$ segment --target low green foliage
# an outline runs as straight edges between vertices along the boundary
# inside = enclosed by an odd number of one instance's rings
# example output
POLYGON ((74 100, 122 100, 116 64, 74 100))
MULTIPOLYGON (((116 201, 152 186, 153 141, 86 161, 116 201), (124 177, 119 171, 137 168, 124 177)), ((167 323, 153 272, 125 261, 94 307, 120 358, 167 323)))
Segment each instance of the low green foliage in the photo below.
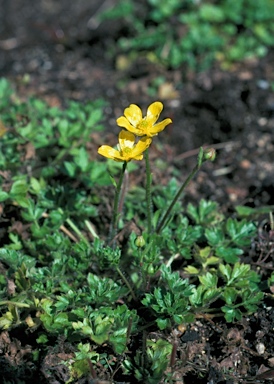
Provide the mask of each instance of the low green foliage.
POLYGON ((132 360, 124 360, 123 364, 123 368, 126 374, 131 374, 141 383, 156 384, 160 382, 168 365, 168 360, 172 350, 171 344, 165 340, 159 338, 156 342, 153 340, 147 340, 147 347, 143 354, 139 354, 132 360))
MULTIPOLYGON (((138 3, 131 0, 119 0, 115 7, 104 12, 100 18, 120 19, 129 30, 127 37, 122 37, 118 40, 120 51, 127 52, 132 56, 145 55, 151 61, 160 63, 172 68, 176 68, 184 66, 192 70, 204 70, 211 66, 214 61, 218 60, 224 67, 228 67, 233 62, 249 58, 265 56, 269 47, 274 45, 273 33, 274 29, 273 23, 274 5, 273 0, 222 0, 217 2, 212 0, 195 1, 191 0, 184 1, 178 0, 167 1, 163 0, 146 0, 138 3)), ((119 50, 112 44, 111 50, 115 56, 119 50)))
MULTIPOLYGON (((153 213, 151 219, 151 231, 147 230, 146 192, 140 186, 132 187, 125 202, 125 213, 114 222, 118 228, 112 228, 113 239, 105 232, 104 218, 97 213, 105 201, 100 194, 102 186, 111 185, 106 163, 97 160, 88 153, 93 131, 101 131, 103 101, 86 104, 68 103, 67 109, 50 108, 43 102, 33 99, 20 103, 6 79, 0 82, 1 105, 0 110, 2 123, 6 127, 0 141, 1 150, 0 197, 2 213, 0 260, 0 329, 10 331, 17 328, 33 334, 38 346, 33 352, 37 358, 61 337, 72 344, 73 357, 64 362, 70 373, 69 383, 91 374, 94 379, 96 372, 103 368, 107 378, 114 381, 117 372, 132 376, 136 382, 157 384, 162 380, 172 380, 172 373, 168 368, 173 347, 171 334, 178 326, 190 324, 202 316, 223 316, 227 322, 236 321, 255 312, 264 298, 260 275, 242 260, 248 253, 252 237, 257 233, 256 225, 246 217, 225 218, 216 202, 201 200, 196 206, 189 204, 186 208, 176 196, 179 181, 172 179, 165 189, 152 185, 153 213), (119 246, 115 230, 122 231, 133 217, 139 229, 125 236, 125 244, 119 246), (26 155, 27 148, 31 148, 31 155, 26 155)), ((201 149, 192 177, 204 161, 204 153, 201 149)), ((269 288, 274 280, 272 276, 268 281, 269 288)), ((117 193, 118 183, 113 183, 117 193)))

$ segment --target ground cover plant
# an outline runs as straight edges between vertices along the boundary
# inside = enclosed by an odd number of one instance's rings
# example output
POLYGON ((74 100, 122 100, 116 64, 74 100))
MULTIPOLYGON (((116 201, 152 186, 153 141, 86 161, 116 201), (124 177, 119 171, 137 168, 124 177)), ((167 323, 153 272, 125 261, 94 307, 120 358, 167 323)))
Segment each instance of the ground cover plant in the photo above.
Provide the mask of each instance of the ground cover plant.
MULTIPOLYGON (((202 321, 214 324, 215 319, 220 319, 232 342, 241 343, 241 337, 233 327, 234 323, 255 314, 258 308, 266 310, 271 296, 274 278, 271 273, 266 276, 250 265, 251 245, 258 237, 257 248, 261 251, 258 262, 263 263, 273 254, 273 221, 270 207, 263 210, 270 215, 270 226, 258 236, 257 222, 249 218, 259 213, 256 209, 238 206, 236 215, 230 216, 222 213, 216 202, 202 199, 195 204, 185 204, 181 198, 185 189, 205 162, 215 160, 215 149, 201 149, 189 175, 172 178, 166 186, 153 179, 149 155, 152 143, 165 133, 172 121, 169 117, 161 119, 163 104, 157 101, 149 105, 145 117, 137 105, 131 104, 117 121, 118 148, 114 148, 100 138, 103 127, 103 100, 83 104, 69 101, 65 110, 54 108, 35 98, 21 101, 6 80, 2 78, 0 84, 1 106, 0 147, 1 191, 0 308, 1 348, 5 353, 1 358, 2 370, 7 384, 19 378, 23 381, 42 373, 41 380, 67 383, 106 380, 112 382, 170 383, 196 376, 202 380, 209 368, 203 341, 195 338, 202 321), (129 187, 129 181, 136 172, 142 172, 141 183, 129 187), (194 341, 195 348, 184 349, 182 343, 186 334, 194 341)), ((239 371, 225 365, 218 368, 219 381, 240 380, 239 371)))
POLYGON ((111 50, 115 57, 120 53, 126 53, 132 60, 141 55, 154 63, 172 68, 184 67, 187 71, 191 70, 198 71, 208 69, 216 60, 225 68, 231 67, 234 62, 245 59, 264 56, 268 52, 268 48, 274 45, 273 32, 273 19, 274 5, 272 0, 263 0, 259 2, 252 0, 240 0, 236 2, 232 0, 211 1, 198 1, 190 0, 186 1, 174 0, 166 2, 165 0, 147 0, 136 3, 132 0, 119 0, 115 6, 102 13, 101 18, 118 19, 122 22, 123 28, 127 31, 118 40, 118 45, 112 45, 111 50))

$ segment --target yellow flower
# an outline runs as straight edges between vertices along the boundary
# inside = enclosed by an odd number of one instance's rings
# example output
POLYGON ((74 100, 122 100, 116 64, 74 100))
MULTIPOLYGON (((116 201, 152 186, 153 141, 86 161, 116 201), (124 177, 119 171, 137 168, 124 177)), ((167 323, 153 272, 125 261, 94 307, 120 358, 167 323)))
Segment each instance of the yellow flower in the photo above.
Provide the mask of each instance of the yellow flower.
POLYGON ((148 148, 151 143, 152 139, 145 136, 140 139, 135 146, 135 137, 132 133, 122 130, 119 135, 119 139, 118 150, 106 145, 101 146, 98 150, 98 153, 101 155, 119 162, 127 162, 131 160, 143 160, 143 152, 148 148))
POLYGON ((147 111, 147 115, 143 118, 141 109, 136 105, 132 104, 124 110, 124 116, 118 117, 117 122, 118 126, 125 128, 130 132, 131 132, 138 136, 145 136, 152 137, 156 135, 164 129, 168 124, 172 123, 172 120, 169 118, 165 119, 159 123, 155 124, 158 119, 161 112, 163 108, 163 104, 158 101, 153 103, 148 107, 147 111))

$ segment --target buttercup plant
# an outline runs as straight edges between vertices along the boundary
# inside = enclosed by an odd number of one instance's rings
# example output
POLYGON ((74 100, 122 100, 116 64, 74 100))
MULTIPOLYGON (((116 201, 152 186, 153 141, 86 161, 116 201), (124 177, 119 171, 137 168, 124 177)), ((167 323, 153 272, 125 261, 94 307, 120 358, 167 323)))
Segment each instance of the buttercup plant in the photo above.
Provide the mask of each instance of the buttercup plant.
MULTIPOLYGON (((118 220, 118 211, 119 199, 124 176, 128 162, 132 160, 142 160, 145 152, 146 170, 146 196, 147 208, 146 212, 147 216, 147 233, 149 234, 155 231, 155 228, 152 228, 152 212, 151 191, 152 177, 150 169, 148 150, 153 138, 165 129, 173 121, 168 117, 162 121, 157 123, 159 116, 163 109, 163 104, 159 101, 154 101, 147 109, 147 115, 143 117, 142 112, 139 106, 132 104, 124 110, 124 116, 117 118, 117 125, 128 130, 126 131, 122 130, 119 134, 119 139, 118 150, 106 145, 101 146, 98 150, 98 153, 115 161, 123 162, 123 165, 118 183, 116 187, 116 191, 114 201, 113 215, 110 229, 109 242, 112 242, 117 230, 118 220), (136 145, 135 142, 138 136, 141 137, 136 145)), ((159 234, 166 224, 171 214, 173 208, 184 190, 190 181, 199 169, 204 161, 215 159, 215 150, 211 148, 205 151, 201 148, 198 156, 198 160, 196 165, 179 190, 156 226, 156 233, 159 234)))
MULTIPOLYGON (((32 348, 35 364, 43 364, 43 372, 48 368, 44 364, 64 348, 63 339, 71 352, 57 364, 68 368, 70 377, 63 380, 68 384, 85 376, 95 381, 100 378, 113 382, 125 381, 156 384, 172 382, 183 367, 193 367, 193 360, 185 361, 179 355, 181 348, 180 333, 198 319, 222 317, 228 322, 239 321, 244 314, 250 315, 256 311, 264 296, 260 274, 242 261, 256 235, 256 226, 244 216, 242 220, 234 217, 226 219, 215 202, 201 199, 197 204, 184 206, 180 200, 181 194, 205 161, 214 161, 215 149, 200 149, 196 164, 179 188, 175 177, 163 188, 159 185, 153 186, 149 160, 152 141, 172 122, 170 118, 158 121, 164 105, 157 101, 148 106, 145 117, 137 105, 131 104, 116 121, 119 128, 117 149, 103 144, 97 152, 122 168, 117 183, 112 179, 116 189, 108 239, 103 241, 105 221, 100 214, 100 186, 110 186, 106 162, 90 158, 91 131, 99 131, 103 104, 93 103, 85 106, 72 102, 67 110, 52 108, 34 98, 25 105, 11 98, 8 83, 0 80, 0 94, 4 92, 0 105, 2 128, 0 122, 0 168, 9 171, 1 173, 0 182, 1 228, 0 269, 0 332, 9 332, 16 328, 16 338, 25 340, 25 331, 32 334, 31 340, 36 341, 32 348), (143 159, 146 167, 146 188, 137 185, 126 193, 126 172, 130 162, 136 160, 137 167, 143 159), (128 236, 126 221, 132 222, 134 218, 138 227, 128 236), (18 115, 31 117, 22 124, 17 121, 18 115), (123 233, 123 244, 117 241, 118 229, 123 233), (31 157, 23 156, 26 149, 32 148, 31 157), (17 217, 13 224, 11 217, 17 217)), ((208 364, 203 353, 196 356, 194 362, 200 362, 203 367, 208 364)), ((268 282, 272 288, 274 279, 272 275, 268 282)), ((8 357, 8 343, 4 352, 8 357)), ((14 375, 18 379, 19 366, 14 375)))
MULTIPOLYGON (((126 108, 124 112, 124 116, 117 118, 117 125, 124 128, 138 136, 147 135, 145 136, 152 137, 158 135, 158 133, 164 130, 166 126, 173 122, 170 118, 165 118, 162 122, 156 123, 163 108, 163 103, 157 101, 151 104, 150 104, 147 110, 147 115, 143 118, 141 109, 137 105, 133 104, 126 108)), ((152 210, 151 193, 151 181, 152 183, 150 168, 148 150, 145 151, 146 171, 146 189, 147 211, 147 229, 148 233, 151 233, 152 227, 152 219, 151 214, 152 210)))

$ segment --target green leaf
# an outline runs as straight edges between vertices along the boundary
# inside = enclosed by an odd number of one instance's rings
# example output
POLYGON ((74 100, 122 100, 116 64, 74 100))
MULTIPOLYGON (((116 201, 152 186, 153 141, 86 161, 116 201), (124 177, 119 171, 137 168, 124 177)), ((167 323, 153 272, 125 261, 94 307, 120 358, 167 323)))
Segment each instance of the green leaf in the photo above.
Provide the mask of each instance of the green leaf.
POLYGON ((192 218, 195 222, 197 224, 207 225, 211 225, 220 221, 224 218, 223 217, 222 215, 218 213, 218 206, 216 202, 208 201, 202 199, 199 204, 198 208, 194 207, 192 204, 188 204, 187 208, 187 212, 192 218))
POLYGON ((268 214, 274 210, 274 205, 269 205, 271 206, 265 206, 257 208, 253 208, 246 206, 236 206, 235 209, 239 216, 246 217, 251 217, 249 216, 255 217, 264 214, 268 214))
POLYGON ((210 246, 216 246, 222 244, 224 241, 224 235, 223 231, 220 228, 214 227, 210 228, 207 228, 205 231, 205 235, 208 241, 210 246))
POLYGON ((125 327, 124 329, 120 329, 117 331, 113 332, 113 334, 109 336, 109 340, 110 344, 112 344, 114 351, 119 354, 123 354, 125 352, 127 345, 126 347, 127 337, 127 330, 125 327))
POLYGON ((5 78, 0 78, 0 106, 1 108, 3 103, 4 105, 4 102, 8 102, 10 97, 14 92, 10 82, 5 78))
POLYGON ((186 266, 188 267, 184 268, 184 270, 186 273, 195 275, 199 274, 199 269, 196 268, 196 267, 189 265, 191 266, 186 266))
POLYGON ((25 196, 28 190, 28 186, 25 180, 16 180, 12 185, 10 192, 11 197, 15 198, 16 197, 19 195, 20 197, 21 195, 25 196))
POLYGON ((228 247, 221 246, 216 249, 216 255, 223 259, 228 263, 230 263, 232 264, 240 260, 238 256, 239 256, 243 254, 243 249, 228 247))
POLYGON ((250 283, 250 286, 256 287, 255 281, 258 276, 256 273, 254 277, 254 275, 253 271, 250 271, 250 265, 244 264, 238 262, 233 266, 233 270, 230 265, 224 265, 220 264, 219 269, 221 273, 226 281, 227 286, 233 286, 233 285, 240 288, 243 287, 248 286, 250 283), (253 282, 253 280, 255 276, 255 280, 253 282))
POLYGON ((76 154, 72 153, 74 154, 74 160, 76 164, 80 169, 83 173, 84 172, 86 171, 88 167, 90 162, 89 159, 87 151, 86 152, 85 148, 81 147, 82 148, 77 149, 76 154))
POLYGON ((180 272, 171 272, 171 271, 170 267, 167 267, 163 264, 160 269, 162 274, 162 279, 164 283, 168 286, 171 291, 175 293, 176 292, 180 293, 181 296, 187 297, 191 295, 192 285, 190 285, 188 280, 180 278, 179 273, 180 272))
POLYGON ((238 309, 231 308, 227 306, 222 306, 221 309, 225 314, 225 318, 227 322, 234 322, 236 320, 241 320, 242 316, 242 314, 240 310, 238 309))
POLYGON ((243 304, 244 308, 249 312, 247 313, 254 313, 257 309, 259 304, 260 304, 264 297, 264 293, 262 292, 256 292, 258 293, 250 292, 250 291, 245 294, 245 292, 244 291, 243 304))
POLYGON ((67 313, 58 313, 54 318, 54 325, 58 325, 58 329, 63 328, 61 327, 65 328, 68 325, 70 324, 68 320, 68 316, 67 313))
POLYGON ((250 265, 237 263, 234 266, 234 267, 231 274, 231 281, 232 281, 245 277, 247 277, 250 270, 250 265))
POLYGON ((199 223, 199 215, 197 207, 190 203, 187 206, 187 212, 193 220, 197 223, 199 223))
POLYGON ((208 305, 206 304, 211 303, 215 301, 220 295, 221 288, 209 288, 204 292, 203 299, 203 305, 208 305))
POLYGON ((86 122, 87 126, 94 127, 95 130, 97 130, 101 131, 101 127, 97 125, 102 119, 103 116, 102 109, 100 108, 96 109, 92 109, 90 113, 86 122))
POLYGON ((45 311, 46 314, 51 315, 52 309, 53 301, 49 299, 42 299, 40 304, 41 308, 45 311))
POLYGON ((212 250, 210 249, 212 248, 208 246, 199 250, 199 259, 202 260, 202 263, 206 262, 206 261, 210 255, 212 250))
POLYGON ((9 267, 15 270, 18 268, 20 268, 23 263, 27 268, 29 270, 34 267, 37 261, 33 257, 27 256, 15 250, 11 250, 6 248, 0 248, 0 260, 4 262, 9 265, 9 267))
POLYGON ((218 278, 216 274, 214 275, 208 272, 205 275, 201 276, 199 276, 199 281, 207 288, 214 288, 216 287, 218 282, 218 278))
POLYGON ((235 288, 232 288, 226 287, 223 292, 222 296, 224 299, 226 303, 226 304, 231 305, 235 302, 238 294, 235 288))
POLYGON ((67 172, 70 177, 74 177, 76 172, 77 167, 75 163, 66 161, 64 161, 64 166, 67 172))
POLYGON ((9 194, 6 192, 0 190, 0 202, 2 202, 8 199, 9 198, 9 194))
POLYGON ((160 319, 156 319, 156 323, 157 323, 159 329, 162 331, 165 329, 168 329, 166 328, 170 327, 170 320, 168 319, 162 319, 158 318, 160 319))
POLYGON ((12 326, 15 319, 10 311, 8 311, 1 317, 0 318, 0 329, 8 329, 12 326))
POLYGON ((219 266, 219 270, 225 279, 227 283, 230 279, 231 274, 232 270, 231 266, 229 264, 225 265, 224 264, 220 264, 219 266))
POLYGON ((33 177, 32 178, 31 176, 30 183, 32 190, 33 193, 38 194, 41 192, 42 187, 42 183, 40 181, 33 177))
POLYGON ((202 4, 199 10, 199 15, 203 21, 204 20, 205 20, 212 23, 213 22, 215 22, 220 23, 224 21, 226 17, 224 10, 218 5, 208 4, 202 4))
POLYGON ((106 333, 95 334, 91 334, 90 337, 94 342, 100 345, 101 345, 108 340, 108 332, 104 332, 106 333))
POLYGON ((36 340, 37 343, 40 344, 46 344, 48 342, 48 338, 46 334, 41 334, 36 340))
POLYGON ((97 306, 103 303, 112 303, 118 300, 122 296, 127 293, 127 289, 121 286, 116 283, 111 279, 107 278, 101 278, 96 275, 89 273, 87 279, 90 291, 90 295, 89 295, 91 302, 94 302, 97 306))
POLYGON ((59 300, 53 305, 58 309, 56 310, 62 311, 66 309, 67 309, 67 306, 68 308, 70 302, 68 298, 64 296, 57 296, 57 300, 59 300))
POLYGON ((230 218, 227 220, 226 227, 227 231, 233 242, 238 246, 245 246, 250 244, 252 236, 254 236, 256 232, 256 228, 254 224, 245 220, 239 221, 238 221, 234 219, 230 218))

